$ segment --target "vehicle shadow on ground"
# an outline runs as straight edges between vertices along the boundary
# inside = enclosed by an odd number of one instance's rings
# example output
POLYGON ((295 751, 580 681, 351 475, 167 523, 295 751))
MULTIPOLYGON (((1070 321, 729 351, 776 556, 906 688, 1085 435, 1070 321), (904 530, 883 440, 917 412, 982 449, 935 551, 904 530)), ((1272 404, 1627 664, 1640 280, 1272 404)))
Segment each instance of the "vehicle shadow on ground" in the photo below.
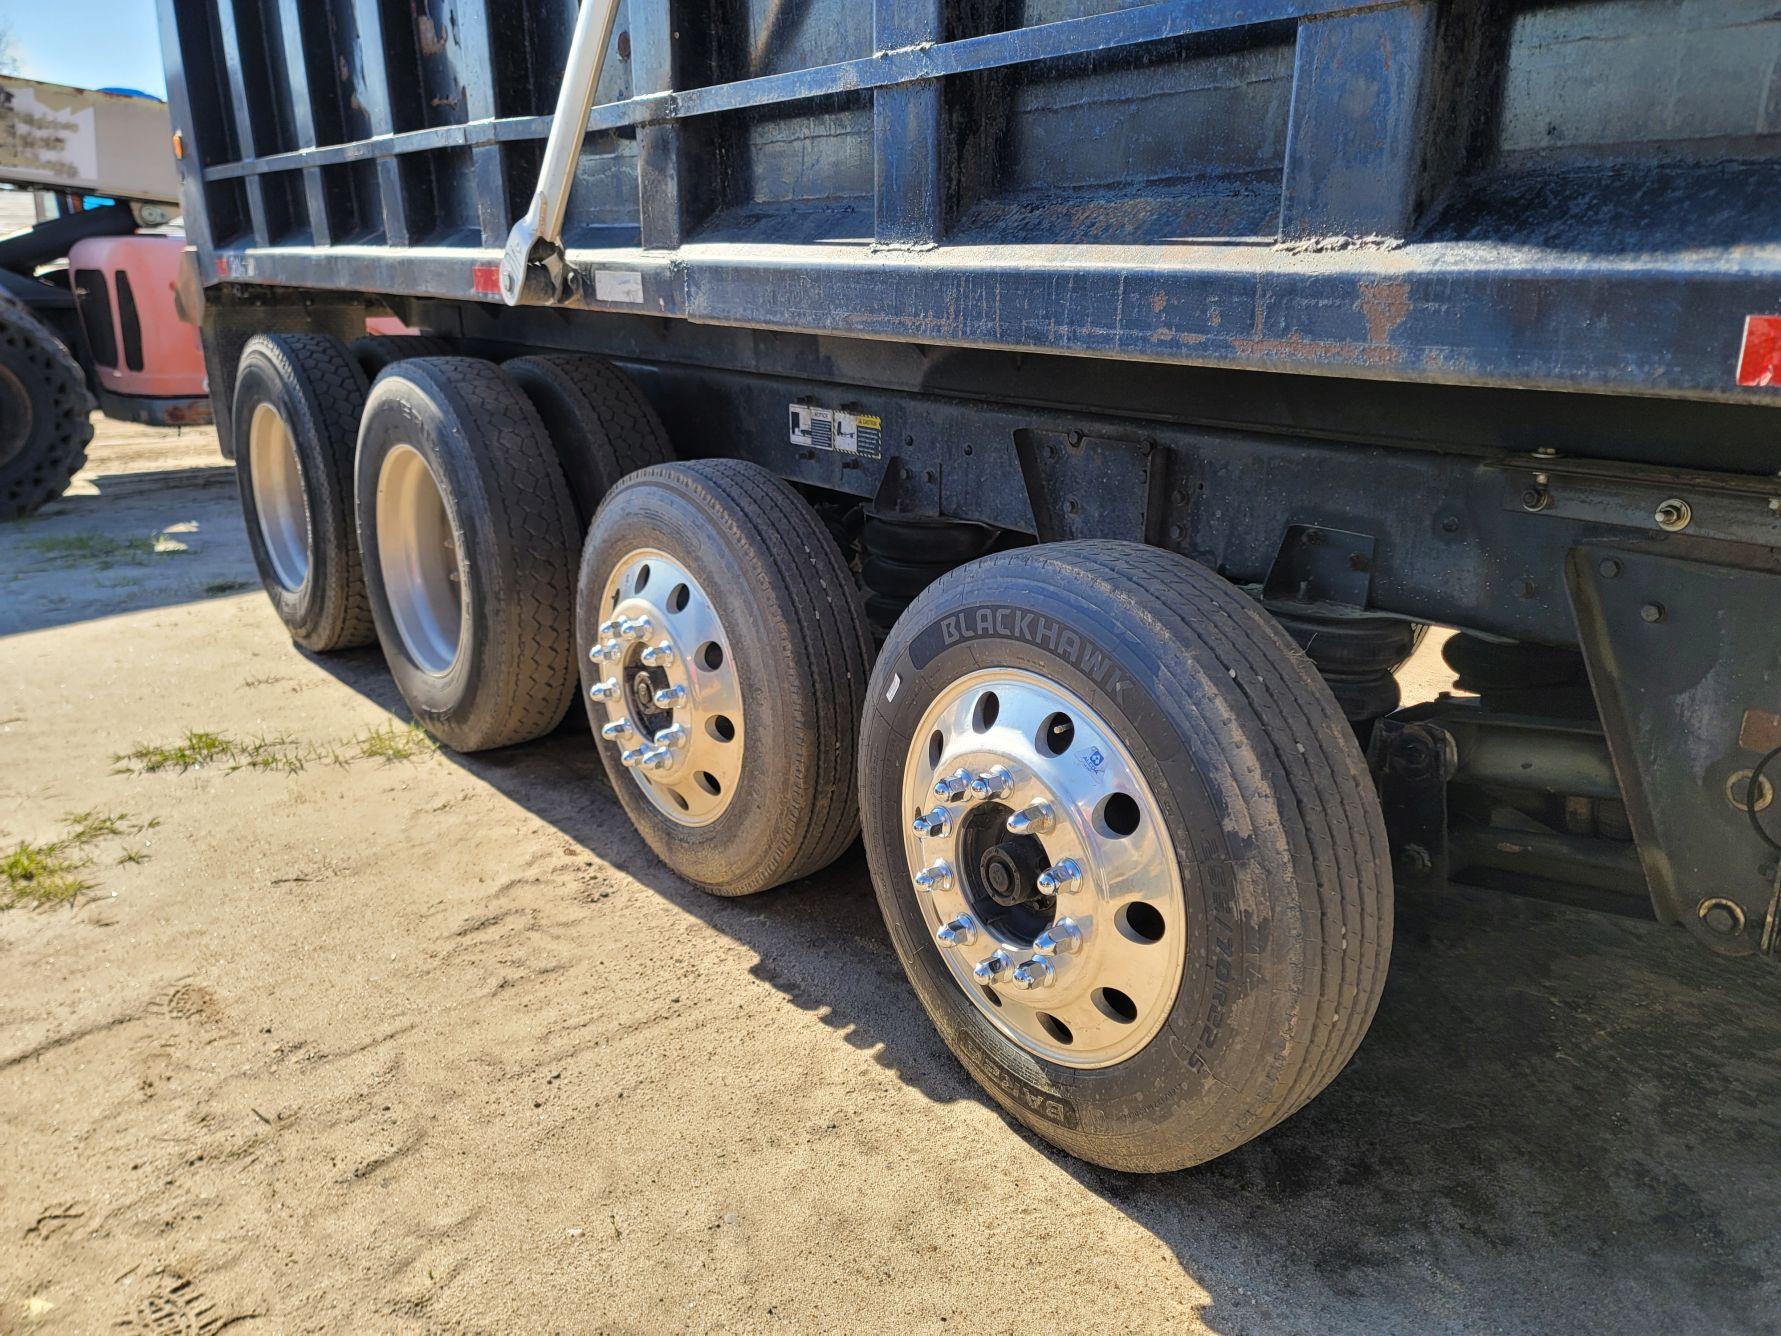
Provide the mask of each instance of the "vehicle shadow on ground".
POLYGON ((82 476, 82 482, 98 486, 98 494, 81 490, 61 497, 27 519, 0 523, 0 635, 20 634, 93 620, 237 595, 258 587, 236 496, 232 468, 205 467, 82 476))
MULTIPOLYGON (((1271 1132, 1207 1166, 1151 1178, 1106 1172, 1059 1154, 1010 1121, 1009 1128, 1169 1247, 1186 1275, 1212 1298, 1202 1317, 1215 1331, 1565 1329, 1769 1330, 1781 1291, 1771 1246, 1780 1233, 1781 1017, 1772 963, 1711 958, 1680 931, 1504 896, 1450 890, 1401 898, 1391 976, 1374 1025, 1357 1058, 1324 1094, 1271 1132)), ((822 875, 742 901, 710 897, 668 873, 626 826, 578 711, 553 736, 523 747, 453 761, 575 842, 759 955, 750 971, 932 1100, 989 1103, 933 1032, 896 962, 858 845, 822 875)), ((376 653, 316 660, 346 683, 399 715, 404 711, 376 653)))

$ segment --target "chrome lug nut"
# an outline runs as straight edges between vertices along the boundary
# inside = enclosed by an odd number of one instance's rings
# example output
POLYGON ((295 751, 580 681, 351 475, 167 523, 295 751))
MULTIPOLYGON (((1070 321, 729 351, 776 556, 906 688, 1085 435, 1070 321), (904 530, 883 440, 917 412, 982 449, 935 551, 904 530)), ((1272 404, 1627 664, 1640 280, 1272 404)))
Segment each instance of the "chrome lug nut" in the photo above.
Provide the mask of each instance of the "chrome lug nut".
POLYGON ((675 656, 675 651, 671 642, 666 639, 657 644, 645 648, 639 656, 642 664, 646 666, 664 666, 672 662, 675 656))
POLYGON ((612 639, 618 633, 619 619, 610 619, 601 623, 597 629, 597 635, 602 642, 612 639))
POLYGON ((638 747, 622 751, 621 758, 621 763, 627 767, 634 768, 639 765, 648 749, 643 747, 638 747))
POLYGON ((1083 938, 1081 929, 1072 918, 1066 917, 1057 920, 1034 940, 1034 948, 1036 955, 1043 958, 1072 953, 1080 949, 1083 938))
POLYGON ((914 875, 913 882, 922 892, 930 892, 948 889, 953 883, 953 873, 949 864, 942 859, 914 875))
POLYGON ((967 770, 960 768, 950 775, 940 778, 933 786, 934 795, 948 801, 958 801, 964 797, 970 785, 971 775, 967 770))
POLYGON ((988 986, 1000 981, 1013 966, 1012 958, 1004 951, 998 949, 975 965, 973 969, 973 977, 981 985, 988 986))
POLYGON ((589 697, 595 701, 604 702, 610 701, 616 698, 620 689, 619 681, 615 678, 608 678, 591 686, 588 690, 589 697))
POLYGON ((1012 836, 1042 835, 1050 832, 1055 826, 1055 817, 1052 807, 1047 803, 1042 802, 1033 804, 1019 812, 1012 814, 1005 823, 1006 831, 1012 836))
POLYGON ((1051 983, 1054 971, 1054 967, 1049 959, 1041 956, 1037 956, 1016 967, 1012 972, 1011 981, 1015 986, 1024 990, 1030 990, 1046 986, 1051 983))
POLYGON ((619 620, 617 627, 617 634, 624 639, 639 640, 648 637, 654 628, 650 617, 642 616, 635 618, 624 618, 619 620))
POLYGON ((653 741, 656 747, 673 749, 685 745, 691 736, 687 726, 678 724, 655 732, 653 741))
POLYGON ((685 686, 677 685, 654 692, 653 703, 656 708, 665 710, 678 708, 685 703, 687 696, 685 686))
POLYGON ((936 837, 943 836, 951 821, 950 811, 944 806, 937 806, 933 809, 915 818, 912 823, 912 829, 918 835, 926 837, 936 837))
POLYGON ((971 801, 980 801, 988 799, 998 799, 1007 795, 1013 784, 1012 777, 1006 767, 996 766, 971 779, 969 787, 971 801))
POLYGON ((593 662, 603 662, 606 657, 606 647, 603 641, 598 641, 588 649, 588 658, 593 662))
POLYGON ((665 769, 672 760, 673 754, 670 748, 663 746, 654 746, 644 750, 639 762, 642 767, 654 770, 665 769))
POLYGON ((941 945, 956 948, 968 947, 976 938, 976 923, 968 916, 959 916, 952 919, 936 931, 936 939, 941 945))
POLYGON ((604 739, 610 741, 619 741, 629 738, 635 731, 634 726, 629 719, 622 719, 606 723, 600 730, 600 736, 604 739))
POLYGON ((1041 893, 1051 896, 1076 890, 1082 874, 1079 865, 1072 859, 1064 859, 1041 873, 1036 880, 1036 884, 1041 893))

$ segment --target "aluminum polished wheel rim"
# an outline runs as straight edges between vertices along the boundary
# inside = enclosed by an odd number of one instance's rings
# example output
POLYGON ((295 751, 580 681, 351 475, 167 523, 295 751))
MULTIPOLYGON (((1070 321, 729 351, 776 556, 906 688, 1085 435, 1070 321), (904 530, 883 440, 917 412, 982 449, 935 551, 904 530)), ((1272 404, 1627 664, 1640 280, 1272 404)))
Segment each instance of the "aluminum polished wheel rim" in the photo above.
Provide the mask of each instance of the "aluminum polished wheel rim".
POLYGON ((713 822, 728 808, 740 780, 745 722, 731 644, 713 603, 684 565, 659 550, 645 549, 629 553, 610 574, 600 602, 602 621, 588 657, 604 675, 590 689, 602 739, 618 749, 620 758, 650 802, 674 823, 695 828, 713 822))
POLYGON ((1153 1039, 1175 1003, 1185 957, 1187 925, 1180 870, 1152 790, 1112 728, 1076 695, 1037 674, 992 668, 951 683, 928 708, 913 736, 903 769, 904 848, 913 888, 948 970, 968 999, 1000 1031, 1032 1055, 1063 1066, 1094 1069, 1127 1060, 1153 1039))
POLYGON ((383 460, 377 482, 376 527, 379 561, 387 601, 400 638, 412 661, 430 675, 444 675, 457 659, 463 619, 462 598, 463 577, 455 535, 441 488, 427 461, 412 446, 397 445, 383 460))
POLYGON ((285 417, 270 403, 257 404, 250 422, 249 459, 254 508, 263 543, 279 585, 291 593, 301 589, 308 578, 311 556, 307 503, 295 442, 285 417))

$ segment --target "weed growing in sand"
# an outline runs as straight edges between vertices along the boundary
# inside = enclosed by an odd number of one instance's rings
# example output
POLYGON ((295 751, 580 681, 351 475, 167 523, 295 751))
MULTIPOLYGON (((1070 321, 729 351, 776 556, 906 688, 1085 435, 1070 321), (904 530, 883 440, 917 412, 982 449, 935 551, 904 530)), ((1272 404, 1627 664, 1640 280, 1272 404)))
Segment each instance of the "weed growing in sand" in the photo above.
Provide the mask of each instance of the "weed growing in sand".
POLYGON ((210 730, 189 730, 179 742, 171 745, 145 745, 113 757, 120 773, 149 774, 170 770, 186 771, 224 763, 230 770, 249 769, 295 772, 303 769, 307 759, 300 743, 288 738, 259 738, 243 740, 210 730))
POLYGON ((80 533, 24 539, 19 546, 37 554, 50 566, 94 565, 102 571, 121 565, 142 565, 158 556, 186 554, 191 549, 162 530, 145 536, 119 537, 96 533, 80 533))
POLYGON ((27 840, 0 857, 0 911, 27 905, 45 908, 74 902, 83 894, 93 889, 95 884, 80 875, 90 864, 90 859, 77 853, 64 840, 35 845, 27 840))
MULTIPOLYGON (((68 814, 62 819, 67 832, 61 839, 40 843, 22 841, 0 856, 0 911, 27 905, 41 908, 78 903, 82 896, 95 889, 96 884, 83 875, 93 862, 91 846, 105 840, 141 834, 159 824, 158 818, 132 825, 128 813, 109 813, 92 810, 68 814)), ((144 862, 148 855, 142 850, 127 850, 117 862, 144 862)))
POLYGON ((308 744, 286 737, 239 739, 223 733, 204 730, 189 730, 181 741, 170 745, 144 745, 113 757, 120 774, 151 774, 172 770, 183 772, 220 764, 230 771, 253 770, 299 773, 312 763, 346 765, 359 760, 375 760, 386 764, 413 760, 435 752, 437 745, 417 724, 392 722, 365 731, 344 742, 324 745, 308 744))
POLYGON ((386 763, 405 761, 435 751, 438 745, 424 730, 412 722, 404 724, 392 721, 362 734, 352 741, 359 758, 376 760, 386 763))

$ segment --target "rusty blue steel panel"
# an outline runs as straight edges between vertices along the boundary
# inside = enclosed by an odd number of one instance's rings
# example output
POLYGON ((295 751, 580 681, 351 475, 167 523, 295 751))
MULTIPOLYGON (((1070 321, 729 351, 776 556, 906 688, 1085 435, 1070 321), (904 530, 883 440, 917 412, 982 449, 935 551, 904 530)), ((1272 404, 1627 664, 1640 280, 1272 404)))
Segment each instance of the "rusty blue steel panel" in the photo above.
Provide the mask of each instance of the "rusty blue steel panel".
POLYGON ((1418 171, 1433 73, 1437 7, 1432 0, 1420 0, 1397 8, 1306 21, 1299 28, 1285 176, 1281 231, 1286 237, 1402 235, 1413 225, 1418 171))
MULTIPOLYGON (((639 310, 722 324, 1320 374, 1781 403, 1781 387, 1739 387, 1736 375, 1745 316, 1781 314, 1781 122, 1755 53, 1781 48, 1781 15, 1740 0, 1737 23, 1694 8, 1599 0, 1542 19, 1483 0, 1188 0, 1025 3, 949 0, 633 0, 617 40, 615 100, 594 109, 569 221, 572 307, 639 310), (1674 114, 1641 111, 1635 90, 1651 68, 1678 69, 1668 36, 1717 62, 1674 114), (1592 78, 1618 80, 1601 103, 1555 89, 1555 44, 1577 23, 1588 27, 1592 78)), ((537 65, 565 14, 564 0, 325 0, 326 25, 291 0, 164 0, 175 115, 194 147, 182 167, 206 275, 264 283, 486 301, 472 282, 526 196, 553 72, 537 65), (295 77, 283 111, 266 62, 306 62, 313 104, 327 41, 351 109, 330 143, 295 77), (382 222, 335 246, 333 187, 382 222)))

